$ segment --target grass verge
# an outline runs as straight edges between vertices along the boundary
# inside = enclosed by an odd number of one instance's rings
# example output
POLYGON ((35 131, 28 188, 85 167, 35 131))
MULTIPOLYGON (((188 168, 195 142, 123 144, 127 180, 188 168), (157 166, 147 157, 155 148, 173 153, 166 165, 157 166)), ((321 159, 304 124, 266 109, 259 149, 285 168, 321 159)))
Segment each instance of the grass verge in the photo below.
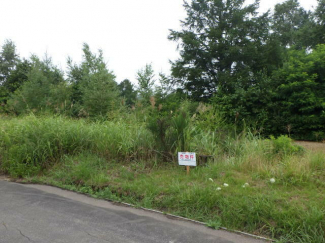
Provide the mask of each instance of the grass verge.
POLYGON ((121 163, 116 161, 108 161, 94 154, 82 153, 74 156, 65 156, 61 162, 42 175, 26 178, 26 182, 43 183, 89 194, 95 197, 130 203, 134 205, 154 209, 158 209, 165 212, 205 222, 210 226, 222 226, 232 229, 236 229, 274 238, 281 242, 324 242, 324 184, 293 181, 285 177, 275 178, 275 183, 271 183, 267 175, 251 175, 244 172, 234 165, 219 163, 211 164, 206 167, 197 167, 187 176, 184 170, 176 165, 154 165, 148 162, 121 163))

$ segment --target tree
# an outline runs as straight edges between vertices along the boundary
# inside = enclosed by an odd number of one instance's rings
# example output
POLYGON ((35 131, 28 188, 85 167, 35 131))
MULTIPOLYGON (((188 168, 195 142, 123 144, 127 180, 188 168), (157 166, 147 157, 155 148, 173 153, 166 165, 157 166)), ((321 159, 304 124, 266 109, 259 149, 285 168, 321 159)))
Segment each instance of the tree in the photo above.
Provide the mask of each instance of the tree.
POLYGON ((172 82, 171 78, 167 76, 163 73, 159 73, 159 84, 160 85, 156 86, 155 92, 155 96, 156 96, 163 100, 170 94, 174 91, 172 82))
POLYGON ((293 47, 296 49, 300 49, 308 47, 312 45, 314 37, 313 31, 315 23, 312 17, 311 12, 307 11, 300 6, 298 0, 288 0, 284 2, 275 5, 274 9, 274 13, 272 17, 272 26, 273 36, 276 36, 279 40, 282 46, 286 48, 293 47))
POLYGON ((171 113, 171 111, 175 111, 179 108, 179 104, 184 100, 186 99, 186 94, 180 89, 175 89, 172 82, 171 77, 169 77, 162 73, 159 73, 159 82, 157 86, 155 87, 155 91, 154 98, 155 96, 156 105, 159 109, 160 113, 165 115, 169 113, 171 113))
POLYGON ((258 2, 244 7, 244 0, 193 0, 189 3, 185 1, 184 6, 187 12, 187 18, 182 22, 183 30, 170 32, 169 39, 178 42, 180 47, 180 54, 181 58, 172 63, 172 74, 177 83, 181 84, 192 98, 199 100, 205 100, 210 97, 218 90, 225 92, 234 93, 234 85, 240 77, 243 81, 243 85, 251 85, 248 79, 244 81, 243 77, 250 76, 257 70, 264 68, 265 63, 264 50, 269 34, 269 22, 268 13, 258 16, 257 12, 258 2))
POLYGON ((28 67, 27 80, 23 82, 21 86, 12 94, 8 100, 8 105, 15 113, 19 114, 31 111, 35 112, 47 110, 54 112, 63 112, 68 104, 70 95, 69 88, 64 79, 63 72, 54 65, 49 57, 45 56, 45 60, 40 60, 37 56, 32 56, 30 66, 25 63, 28 67))
POLYGON ((15 91, 21 87, 24 83, 28 81, 28 73, 31 71, 32 67, 32 63, 28 60, 23 60, 25 61, 20 61, 16 66, 14 70, 12 70, 10 74, 6 79, 6 80, 0 88, 0 103, 2 108, 1 110, 8 112, 7 107, 8 109, 7 103, 8 99, 13 95, 15 91))
POLYGON ((140 99, 144 101, 145 103, 149 103, 150 97, 153 96, 153 87, 155 82, 154 77, 154 71, 151 64, 146 64, 146 66, 142 69, 140 69, 137 73, 136 78, 138 82, 138 90, 140 97, 140 99))
POLYGON ((314 44, 325 44, 325 0, 318 0, 318 5, 316 9, 314 14, 316 22, 316 26, 314 30, 315 32, 315 37, 316 43, 314 44))
POLYGON ((325 44, 317 46, 310 54, 304 51, 292 50, 289 53, 289 58, 282 68, 273 73, 273 82, 275 86, 272 93, 272 110, 269 111, 270 123, 269 133, 278 134, 286 132, 287 128, 290 128, 291 132, 295 138, 304 139, 315 139, 315 133, 322 133, 324 139, 325 137, 325 50, 325 44))
POLYGON ((28 73, 31 71, 32 67, 32 62, 29 60, 25 59, 22 61, 18 62, 14 70, 12 70, 10 74, 7 78, 6 82, 3 84, 7 89, 9 93, 14 93, 22 84, 28 80, 28 73))
POLYGON ((99 50, 97 55, 91 52, 89 45, 85 43, 83 46, 83 59, 80 65, 73 64, 71 59, 68 59, 69 72, 68 73, 69 81, 72 85, 73 92, 72 99, 75 108, 74 115, 78 116, 82 115, 99 116, 105 116, 109 112, 115 109, 119 105, 118 96, 117 84, 115 81, 115 75, 110 71, 108 69, 104 59, 102 50, 99 50))
POLYGON ((19 60, 18 54, 16 52, 16 47, 14 43, 10 40, 5 40, 5 41, 1 48, 0 55, 0 104, 2 108, 6 103, 8 98, 8 96, 10 91, 8 89, 7 80, 12 71, 14 70, 16 65, 19 60))
MULTIPOLYGON (((259 130, 264 127, 270 118, 268 113, 271 100, 272 90, 273 84, 271 78, 266 75, 267 74, 262 72, 255 74, 252 78, 252 83, 258 83, 258 85, 252 85, 247 87, 243 87, 239 85, 232 94, 227 94, 219 92, 211 99, 211 103, 218 109, 227 120, 231 124, 235 123, 239 127, 242 125, 249 126, 253 126, 254 128, 259 130)), ((240 79, 238 83, 242 82, 240 79)))
POLYGON ((118 86, 118 87, 120 91, 120 96, 125 99, 125 102, 127 106, 129 106, 134 105, 137 97, 137 93, 134 89, 133 85, 128 79, 124 79, 118 86))
POLYGON ((2 47, 2 49, 0 53, 0 85, 4 85, 2 84, 5 83, 12 70, 14 70, 15 67, 19 59, 18 55, 16 52, 16 47, 14 43, 10 40, 6 40, 2 47))

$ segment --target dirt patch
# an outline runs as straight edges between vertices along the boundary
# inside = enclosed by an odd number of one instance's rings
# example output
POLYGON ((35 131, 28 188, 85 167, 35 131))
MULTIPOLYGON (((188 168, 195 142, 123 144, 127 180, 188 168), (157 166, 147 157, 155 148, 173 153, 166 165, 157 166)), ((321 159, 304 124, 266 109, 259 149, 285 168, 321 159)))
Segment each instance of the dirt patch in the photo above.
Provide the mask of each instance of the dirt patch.
POLYGON ((10 181, 10 178, 4 175, 1 175, 0 173, 0 182, 1 180, 4 181, 10 181))
POLYGON ((314 142, 304 141, 296 141, 295 143, 309 150, 317 152, 324 152, 325 154, 325 143, 314 142))

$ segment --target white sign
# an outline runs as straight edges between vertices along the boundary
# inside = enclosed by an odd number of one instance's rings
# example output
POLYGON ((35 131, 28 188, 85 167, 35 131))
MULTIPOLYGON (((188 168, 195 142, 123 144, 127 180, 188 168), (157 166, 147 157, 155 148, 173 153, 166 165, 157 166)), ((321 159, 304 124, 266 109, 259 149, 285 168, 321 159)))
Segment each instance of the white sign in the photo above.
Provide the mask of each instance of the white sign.
POLYGON ((193 152, 178 152, 178 159, 179 165, 190 166, 197 166, 196 161, 196 154, 193 152))

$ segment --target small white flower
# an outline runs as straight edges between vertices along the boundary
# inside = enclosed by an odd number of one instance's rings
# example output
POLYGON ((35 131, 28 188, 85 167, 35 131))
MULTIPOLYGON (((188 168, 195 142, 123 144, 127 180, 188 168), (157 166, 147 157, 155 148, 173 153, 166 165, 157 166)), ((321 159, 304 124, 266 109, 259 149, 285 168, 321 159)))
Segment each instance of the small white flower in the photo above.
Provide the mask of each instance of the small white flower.
POLYGON ((213 179, 211 178, 209 178, 209 181, 213 182, 213 179))
POLYGON ((243 185, 242 184, 242 188, 245 188, 247 186, 243 185))
POLYGON ((275 183, 275 178, 271 178, 270 181, 271 183, 275 183))
POLYGON ((223 187, 227 187, 230 186, 226 183, 222 184, 225 186, 223 187))
POLYGON ((247 187, 249 186, 249 183, 245 183, 244 186, 247 187))
POLYGON ((219 187, 217 187, 216 190, 219 191, 222 189, 219 187))

